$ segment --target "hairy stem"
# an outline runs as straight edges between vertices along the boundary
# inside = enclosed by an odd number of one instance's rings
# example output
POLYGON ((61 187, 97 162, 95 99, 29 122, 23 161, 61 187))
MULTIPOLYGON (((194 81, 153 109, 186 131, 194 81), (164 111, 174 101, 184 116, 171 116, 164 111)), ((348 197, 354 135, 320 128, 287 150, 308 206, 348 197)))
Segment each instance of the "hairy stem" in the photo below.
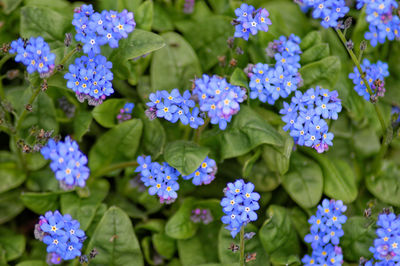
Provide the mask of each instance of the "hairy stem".
POLYGON ((244 230, 245 226, 244 225, 241 227, 240 234, 240 257, 239 262, 240 266, 244 266, 245 264, 244 254, 245 252, 245 248, 244 241, 245 243, 244 236, 244 230))

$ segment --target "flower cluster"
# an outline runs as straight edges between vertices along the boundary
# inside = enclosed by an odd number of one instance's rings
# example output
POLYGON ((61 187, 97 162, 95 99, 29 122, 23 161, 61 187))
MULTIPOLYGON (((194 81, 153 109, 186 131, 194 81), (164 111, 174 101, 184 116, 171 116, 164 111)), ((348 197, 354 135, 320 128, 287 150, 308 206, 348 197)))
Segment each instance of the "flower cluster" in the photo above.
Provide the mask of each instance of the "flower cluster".
POLYGON ((57 142, 53 139, 49 140, 46 146, 41 149, 41 153, 45 159, 49 159, 52 161, 50 164, 51 169, 55 172, 56 179, 60 181, 61 186, 67 189, 70 189, 76 186, 84 187, 89 176, 89 169, 86 165, 88 161, 86 155, 83 154, 79 149, 77 142, 70 139, 70 137, 66 137, 64 142, 61 141, 57 142))
POLYGON ((133 117, 131 115, 134 107, 134 103, 126 103, 122 109, 120 109, 120 113, 117 116, 118 123, 122 123, 124 121, 129 120, 133 117))
POLYGON ((374 246, 370 247, 370 252, 373 253, 373 259, 369 261, 364 265, 368 266, 373 265, 373 260, 375 261, 375 265, 397 265, 400 261, 400 219, 393 213, 383 213, 378 216, 378 222, 377 220, 378 229, 375 231, 378 237, 374 241, 374 246))
POLYGON ((46 76, 53 71, 54 67, 55 54, 51 53, 49 45, 45 42, 43 38, 39 36, 36 38, 32 37, 26 41, 21 38, 11 43, 11 49, 8 51, 13 54, 16 53, 15 61, 23 63, 27 68, 28 73, 32 73, 36 71, 42 76, 46 76))
POLYGON ((205 159, 196 171, 191 174, 187 176, 182 176, 183 179, 186 180, 192 179, 192 183, 197 186, 202 185, 207 185, 211 183, 215 178, 215 173, 216 175, 217 169, 216 162, 208 157, 205 158, 205 159))
MULTIPOLYGON (((371 64, 368 59, 364 59, 361 65, 362 70, 365 74, 365 78, 372 90, 372 91, 376 96, 383 97, 385 92, 384 83, 384 78, 389 76, 388 65, 389 64, 379 61, 375 64, 371 64)), ((357 67, 354 67, 354 72, 349 74, 349 78, 353 81, 355 90, 359 95, 364 97, 365 100, 369 101, 371 96, 362 77, 362 76, 359 72, 357 67)))
POLYGON ((371 45, 375 47, 378 43, 384 43, 386 39, 391 41, 400 37, 399 33, 400 29, 400 19, 395 10, 398 8, 398 1, 392 0, 376 0, 372 1, 368 0, 357 0, 357 8, 360 9, 366 4, 366 20, 369 24, 369 30, 364 35, 366 39, 370 41, 371 45))
POLYGON ((183 13, 188 14, 189 14, 193 13, 195 2, 195 0, 185 0, 183 9, 183 13))
POLYGON ((203 209, 197 208, 193 210, 192 209, 192 213, 191 220, 195 223, 199 223, 208 224, 212 222, 213 221, 213 217, 210 210, 208 209, 203 209))
POLYGON ((292 102, 289 104, 284 101, 284 108, 280 110, 280 114, 285 115, 281 118, 286 124, 283 128, 285 131, 290 130, 290 134, 294 139, 295 143, 302 146, 312 147, 321 153, 329 149, 328 145, 332 146, 333 133, 328 132, 328 125, 324 119, 338 119, 338 113, 342 110, 341 100, 337 98, 338 96, 337 91, 330 91, 317 86, 315 89, 311 88, 303 94, 299 91, 296 91, 295 96, 292 97, 292 102))
MULTIPOLYGON (((177 197, 177 192, 179 189, 179 185, 177 181, 180 175, 181 175, 179 171, 172 167, 166 162, 161 163, 151 161, 151 156, 140 156, 136 159, 139 165, 134 171, 140 173, 140 180, 143 182, 144 186, 149 188, 148 191, 150 195, 158 195, 161 203, 171 203, 175 201, 177 197)), ((182 178, 186 180, 193 178, 193 184, 197 185, 208 184, 215 178, 216 168, 215 161, 207 157, 199 168, 195 172, 188 176, 182 178)))
POLYGON ((163 118, 173 123, 177 122, 178 120, 184 125, 191 125, 189 126, 195 129, 204 124, 203 118, 199 116, 200 112, 198 107, 195 107, 195 102, 191 98, 191 93, 187 90, 181 95, 178 89, 173 89, 170 93, 164 90, 162 91, 158 91, 149 95, 150 102, 146 104, 150 108, 146 110, 146 115, 151 119, 155 119, 156 117, 163 118))
POLYGON ((67 80, 67 87, 73 90, 76 94, 78 99, 82 102, 87 98, 90 105, 99 105, 107 97, 115 91, 112 86, 113 74, 110 69, 112 68, 112 63, 108 61, 103 55, 96 55, 92 57, 83 56, 75 60, 75 64, 69 64, 69 72, 65 74, 64 78, 67 80))
POLYGON ((237 113, 240 109, 240 105, 246 98, 246 91, 240 87, 232 85, 226 81, 226 79, 215 75, 211 77, 205 74, 202 77, 195 80, 194 85, 193 94, 198 101, 200 106, 200 110, 207 113, 207 114, 210 119, 211 124, 218 124, 221 130, 225 130, 227 126, 227 123, 231 121, 233 115, 237 113))
POLYGON ((265 8, 260 8, 256 10, 253 6, 243 3, 240 7, 235 10, 235 13, 237 17, 232 23, 235 25, 235 30, 234 37, 244 38, 244 40, 248 40, 250 34, 256 35, 258 31, 262 31, 267 32, 268 30, 268 26, 272 24, 270 19, 268 17, 269 13, 265 8))
POLYGON ((250 76, 250 81, 249 85, 250 89, 250 98, 254 99, 258 98, 262 103, 268 101, 269 104, 274 104, 276 100, 280 97, 284 98, 288 97, 290 93, 296 90, 298 85, 302 80, 298 71, 300 67, 300 58, 301 50, 299 45, 301 39, 293 34, 288 38, 282 36, 277 40, 270 43, 267 49, 267 53, 275 58, 276 62, 275 66, 271 67, 266 64, 259 63, 254 66, 248 76, 250 76))
POLYGON ((92 5, 83 5, 75 10, 74 17, 72 23, 75 27, 77 34, 75 35, 75 39, 83 43, 83 51, 92 56, 100 53, 100 46, 107 44, 112 48, 116 48, 120 39, 127 38, 128 34, 133 31, 136 25, 133 13, 126 10, 124 10, 120 13, 113 11, 107 11, 105 10, 100 13, 94 11, 92 5))
POLYGON ((225 228, 231 231, 233 239, 240 230, 242 226, 245 226, 248 222, 257 220, 257 215, 255 211, 260 208, 258 201, 260 199, 260 195, 256 192, 254 192, 254 185, 250 182, 246 183, 241 179, 236 181, 233 183, 228 183, 224 191, 225 196, 221 201, 221 206, 223 207, 223 211, 226 215, 221 218, 222 222, 227 225, 225 228))
POLYGON ((343 213, 347 208, 340 199, 339 201, 324 199, 321 205, 318 206, 316 215, 314 215, 307 221, 311 224, 310 231, 312 232, 304 237, 305 242, 310 243, 313 250, 311 256, 307 255, 303 257, 302 261, 306 266, 315 265, 327 265, 338 266, 342 265, 343 256, 341 248, 339 246, 340 237, 343 236, 342 224, 346 222, 347 218, 343 213))
POLYGON ((62 215, 57 210, 53 212, 49 210, 44 216, 40 216, 38 224, 35 227, 35 237, 47 245, 47 251, 50 255, 50 261, 54 264, 60 264, 62 260, 70 260, 76 258, 77 256, 81 256, 81 249, 86 238, 84 231, 80 229, 80 224, 77 220, 73 220, 70 214, 62 215))
POLYGON ((321 25, 326 28, 332 27, 336 27, 338 24, 338 20, 343 17, 348 13, 350 9, 346 5, 345 0, 321 0, 317 1, 313 0, 302 0, 302 5, 308 8, 313 8, 312 15, 314 19, 321 19, 321 25))

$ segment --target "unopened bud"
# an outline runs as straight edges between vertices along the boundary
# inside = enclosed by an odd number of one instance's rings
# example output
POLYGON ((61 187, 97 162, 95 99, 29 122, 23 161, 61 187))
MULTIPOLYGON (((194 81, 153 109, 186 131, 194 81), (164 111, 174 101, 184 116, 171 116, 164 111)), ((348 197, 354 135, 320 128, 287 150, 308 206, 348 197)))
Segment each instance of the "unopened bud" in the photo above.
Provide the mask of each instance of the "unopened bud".
POLYGON ((354 48, 354 44, 352 40, 348 40, 346 44, 347 49, 352 50, 354 48))
POLYGON ((71 33, 67 33, 65 34, 64 45, 67 47, 69 47, 72 41, 72 35, 71 33))
POLYGON ((25 109, 29 112, 33 111, 32 110, 32 105, 31 104, 27 104, 26 106, 25 104, 25 109))
POLYGON ((352 23, 352 17, 349 17, 345 20, 344 24, 344 28, 347 29, 351 27, 352 23))
POLYGON ((234 38, 233 37, 229 37, 227 41, 228 46, 231 50, 234 46, 234 38))
POLYGON ((45 79, 44 79, 42 84, 41 85, 41 89, 42 91, 46 91, 48 88, 47 80, 45 79))
POLYGON ((364 40, 363 40, 360 45, 360 49, 361 51, 365 51, 367 47, 367 42, 364 40))
POLYGON ((241 55, 245 52, 239 47, 237 47, 236 50, 236 54, 241 55))
POLYGON ((237 60, 233 58, 232 58, 229 63, 229 64, 231 67, 235 67, 237 64, 237 60))

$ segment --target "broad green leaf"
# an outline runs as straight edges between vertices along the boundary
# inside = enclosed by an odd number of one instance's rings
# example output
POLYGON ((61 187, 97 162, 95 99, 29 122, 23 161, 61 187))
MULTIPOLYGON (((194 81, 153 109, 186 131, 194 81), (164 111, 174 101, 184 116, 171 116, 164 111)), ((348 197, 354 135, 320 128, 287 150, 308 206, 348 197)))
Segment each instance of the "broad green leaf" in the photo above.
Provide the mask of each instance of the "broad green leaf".
POLYGON ((280 175, 284 175, 289 169, 289 165, 294 143, 293 138, 287 134, 283 134, 284 142, 282 147, 276 147, 268 145, 264 145, 263 150, 262 156, 264 161, 269 169, 279 174, 280 175))
POLYGON ((16 259, 22 255, 25 249, 25 243, 26 241, 24 235, 17 234, 12 231, 8 228, 4 227, 0 227, 0 246, 4 247, 6 259, 8 261, 14 260, 16 259))
POLYGON ((143 251, 144 259, 145 257, 145 262, 150 265, 154 265, 154 263, 153 259, 151 255, 151 237, 149 236, 145 236, 141 241, 141 246, 143 251))
POLYGON ((161 49, 155 52, 152 59, 150 72, 151 76, 151 85, 153 89, 158 90, 164 89, 169 90, 176 88, 189 89, 191 86, 191 80, 196 76, 201 76, 201 70, 198 58, 192 47, 187 43, 185 39, 178 34, 173 32, 169 32, 161 35, 164 39, 167 45, 161 49))
POLYGON ((281 177, 283 186, 288 193, 295 202, 304 208, 310 208, 316 206, 320 200, 322 195, 323 189, 323 175, 321 169, 317 163, 310 159, 297 153, 294 153, 291 162, 289 172, 281 177))
POLYGON ((307 150, 307 154, 313 157, 319 164, 323 172, 324 178, 324 194, 334 199, 341 200, 346 203, 349 203, 355 200, 358 194, 355 174, 353 170, 348 164, 348 163, 340 159, 330 159, 322 154, 317 154, 317 152, 307 150))
POLYGON ((0 194, 0 224, 2 224, 12 219, 24 210, 24 206, 21 201, 20 196, 20 191, 18 190, 14 190, 4 193, 0 194))
POLYGON ((27 179, 26 183, 26 187, 30 190, 35 192, 54 191, 58 191, 59 189, 59 181, 55 178, 54 173, 50 168, 51 167, 47 167, 39 171, 30 172, 27 179))
POLYGON ((26 260, 28 261, 24 261, 17 264, 16 266, 45 266, 49 265, 45 262, 41 260, 26 260))
POLYGON ((108 205, 112 205, 119 206, 128 216, 132 218, 147 219, 147 216, 145 211, 137 207, 137 205, 129 200, 129 199, 118 194, 109 194, 107 197, 107 203, 108 205))
POLYGON ((116 116, 117 116, 120 111, 120 109, 129 101, 122 99, 108 99, 101 104, 95 107, 92 112, 93 117, 96 121, 97 122, 104 127, 109 128, 116 127, 114 126, 118 125, 116 116))
POLYGON ((92 116, 90 112, 81 110, 76 114, 73 120, 74 133, 74 137, 79 143, 82 139, 82 138, 89 130, 90 125, 92 121, 92 116))
POLYGON ((340 72, 341 66, 340 59, 335 56, 330 56, 321 60, 303 66, 299 71, 304 81, 304 86, 307 87, 319 85, 324 86, 328 86, 333 87, 337 80, 338 75, 340 72))
POLYGON ((303 240, 306 235, 309 234, 310 230, 310 225, 308 222, 308 218, 306 214, 298 207, 295 207, 290 210, 290 215, 291 219, 293 222, 292 223, 296 230, 298 234, 299 238, 303 240))
POLYGON ((62 13, 49 8, 43 7, 26 6, 21 9, 21 15, 20 32, 22 37, 26 38, 42 36, 46 41, 50 42, 59 41, 61 44, 64 39, 64 35, 68 28, 70 27, 72 19, 72 9, 67 17, 65 14, 69 11, 66 10, 62 13))
POLYGON ((152 234, 152 242, 155 249, 159 254, 168 259, 171 259, 176 251, 176 245, 175 240, 163 233, 152 234))
POLYGON ((5 14, 8 15, 14 10, 15 10, 22 1, 23 0, 1 0, 0 3, 2 5, 2 9, 5 14))
POLYGON ((207 70, 218 63, 218 56, 224 55, 229 50, 226 42, 229 37, 232 36, 234 29, 230 23, 231 19, 226 17, 213 15, 202 16, 195 21, 187 20, 176 23, 178 30, 182 32, 185 38, 189 42, 196 52, 200 61, 203 70, 207 70))
POLYGON ((380 142, 379 138, 373 128, 367 128, 365 129, 354 130, 353 137, 354 148, 356 149, 357 155, 361 156, 362 157, 367 157, 372 156, 378 153, 380 149, 380 142))
POLYGON ((98 255, 90 263, 94 265, 116 265, 114 266, 124 265, 129 266, 144 265, 139 243, 133 229, 132 224, 127 214, 117 207, 113 206, 108 209, 99 223, 88 245, 87 252, 94 248, 98 249, 98 255))
POLYGON ((220 131, 213 135, 207 135, 205 133, 201 142, 208 146, 218 154, 221 160, 240 156, 249 152, 249 151, 262 144, 269 144, 277 146, 283 146, 283 141, 282 136, 270 125, 248 106, 242 105, 239 113, 234 116, 233 120, 226 130, 220 131))
POLYGON ((275 172, 270 171, 264 162, 260 160, 255 163, 254 164, 247 179, 255 185, 257 191, 262 192, 267 192, 275 190, 279 185, 280 185, 281 181, 277 173, 275 172))
POLYGON ((1 179, 0 186, 0 193, 2 193, 17 187, 23 183, 26 178, 26 174, 20 170, 16 164, 17 163, 11 162, 3 162, 5 163, 0 163, 0 175, 1 179))
POLYGON ((126 9, 130 11, 136 11, 142 1, 143 0, 99 0, 98 2, 100 10, 116 10, 120 12, 121 11, 124 9, 126 9))
POLYGON ((121 124, 111 129, 96 140, 98 141, 95 144, 91 149, 89 153, 89 166, 92 172, 94 172, 113 163, 116 163, 134 159, 141 137, 143 124, 141 120, 137 119, 132 119, 121 124))
POLYGON ((329 46, 327 43, 320 43, 322 44, 317 44, 311 47, 301 54, 301 59, 300 61, 301 65, 305 65, 312 62, 317 61, 329 56, 330 51, 329 46))
POLYGON ((305 51, 311 47, 319 44, 322 42, 322 37, 319 31, 311 31, 303 38, 300 44, 300 47, 302 51, 305 51))
POLYGON ((25 206, 36 213, 42 215, 46 212, 51 210, 52 211, 59 209, 59 201, 58 203, 59 195, 61 193, 53 192, 39 193, 27 192, 23 192, 21 195, 21 199, 25 206))
POLYGON ((248 89, 249 83, 249 81, 246 75, 242 69, 238 68, 236 68, 232 74, 230 78, 230 83, 233 85, 240 86, 248 89))
POLYGON ((261 149, 257 149, 255 153, 247 158, 245 162, 243 163, 242 172, 242 176, 245 178, 249 178, 251 175, 254 165, 259 158, 261 154, 261 149))
POLYGON ((183 175, 189 175, 193 173, 200 165, 204 160, 209 153, 209 149, 205 147, 202 147, 193 142, 178 140, 180 141, 169 142, 165 148, 164 154, 164 158, 168 164, 175 168, 183 175))
POLYGON ((88 186, 90 193, 89 197, 85 198, 81 198, 74 192, 72 192, 61 195, 60 202, 61 212, 69 214, 80 222, 82 230, 86 230, 89 226, 93 219, 100 204, 104 199, 107 195, 109 188, 109 183, 105 180, 96 180, 95 182, 88 186))
POLYGON ((195 202, 193 198, 186 198, 182 204, 179 209, 168 221, 165 227, 165 233, 170 237, 177 239, 186 239, 192 237, 196 232, 198 225, 193 222, 190 218, 194 203, 195 202))
POLYGON ((366 185, 368 189, 375 197, 384 202, 396 206, 400 206, 400 167, 389 161, 384 161, 381 169, 377 173, 376 175, 371 175, 367 176, 366 181, 366 185))
POLYGON ((136 13, 135 14, 135 20, 137 24, 137 28, 139 28, 145 30, 150 31, 153 21, 153 2, 149 0, 147 0, 142 3, 138 8, 136 13))
POLYGON ((276 205, 270 205, 267 211, 267 216, 269 217, 262 226, 259 232, 261 242, 265 250, 269 255, 272 263, 284 264, 285 261, 289 264, 297 260, 299 263, 299 259, 296 254, 299 254, 300 248, 298 238, 295 230, 292 224, 289 212, 286 208, 276 205))
POLYGON ((364 217, 358 216, 354 216, 349 218, 343 226, 344 234, 340 241, 340 244, 342 248, 345 259, 349 261, 358 262, 360 257, 370 258, 372 255, 370 251, 369 252, 369 247, 373 246, 373 240, 377 237, 374 228, 368 225, 370 222, 364 217))
POLYGON ((164 231, 165 225, 165 220, 161 219, 150 219, 142 223, 137 224, 135 227, 135 231, 144 230, 150 231, 156 233, 160 233, 164 231))
POLYGON ((174 30, 174 25, 171 18, 169 13, 168 12, 160 3, 156 2, 154 4, 154 10, 153 23, 152 28, 157 31, 159 32, 163 32, 170 31, 174 30))
MULTIPOLYGON (((239 261, 239 252, 233 252, 229 248, 232 243, 239 245, 239 234, 233 239, 230 233, 230 231, 225 228, 225 225, 221 225, 218 236, 218 248, 219 258, 222 263, 234 263, 239 261)), ((262 245, 260 241, 260 236, 257 231, 258 230, 253 224, 248 224, 245 228, 245 233, 253 232, 257 234, 250 240, 246 240, 245 245, 245 254, 256 252, 256 260, 247 263, 244 265, 255 265, 266 266, 270 265, 269 254, 265 252, 262 245)))
POLYGON ((144 127, 143 128, 143 141, 142 139, 143 146, 144 150, 145 148, 146 153, 151 154, 155 159, 163 152, 166 141, 167 136, 164 128, 161 123, 159 119, 149 120, 142 112, 142 119, 144 127))
POLYGON ((45 159, 44 158, 42 154, 38 152, 39 153, 29 153, 25 155, 26 163, 27 168, 31 171, 36 171, 42 168, 43 167, 47 164, 47 160, 45 159))

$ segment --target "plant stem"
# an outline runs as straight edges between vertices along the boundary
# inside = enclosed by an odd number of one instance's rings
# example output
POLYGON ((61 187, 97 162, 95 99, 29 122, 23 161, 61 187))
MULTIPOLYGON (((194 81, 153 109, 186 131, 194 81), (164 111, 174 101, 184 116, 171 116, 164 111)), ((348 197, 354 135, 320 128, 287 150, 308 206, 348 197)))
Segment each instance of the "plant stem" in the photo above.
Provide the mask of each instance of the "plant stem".
POLYGON ((195 132, 195 142, 198 143, 199 143, 200 139, 202 133, 209 123, 210 122, 210 118, 207 118, 203 125, 195 132))
MULTIPOLYGON (((64 57, 60 62, 59 65, 64 65, 78 50, 78 48, 76 47, 72 50, 66 55, 64 57)), ((56 67, 51 75, 51 76, 57 73, 58 71, 56 67)))
POLYGON ((244 225, 241 227, 240 234, 240 260, 239 262, 240 266, 244 266, 245 265, 245 261, 244 256, 245 251, 244 246, 245 248, 244 241, 245 243, 244 236, 244 230, 245 226, 244 225))
POLYGON ((138 163, 135 161, 130 161, 128 162, 116 163, 101 169, 92 174, 91 177, 94 178, 98 177, 113 171, 115 170, 124 168, 132 166, 138 166, 138 163))
MULTIPOLYGON (((23 119, 24 119, 28 112, 29 111, 25 108, 22 113, 20 117, 18 118, 17 123, 15 129, 18 136, 18 131, 20 128, 22 124, 23 119)), ((30 98, 28 102, 28 105, 32 105, 34 101, 40 92, 41 90, 40 84, 33 93, 30 98)))

